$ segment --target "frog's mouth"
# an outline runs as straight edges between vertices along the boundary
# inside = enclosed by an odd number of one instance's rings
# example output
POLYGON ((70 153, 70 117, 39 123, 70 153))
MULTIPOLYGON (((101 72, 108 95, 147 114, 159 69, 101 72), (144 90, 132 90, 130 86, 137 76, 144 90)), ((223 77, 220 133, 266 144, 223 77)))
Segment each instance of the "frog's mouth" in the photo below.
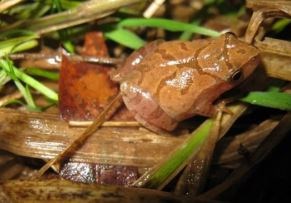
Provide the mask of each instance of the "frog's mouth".
POLYGON ((133 113, 136 120, 146 127, 155 132, 161 132, 161 130, 170 131, 174 130, 178 123, 175 119, 171 118, 159 105, 150 93, 138 87, 131 84, 130 85, 126 83, 122 83, 120 88, 123 100, 127 108, 133 113))

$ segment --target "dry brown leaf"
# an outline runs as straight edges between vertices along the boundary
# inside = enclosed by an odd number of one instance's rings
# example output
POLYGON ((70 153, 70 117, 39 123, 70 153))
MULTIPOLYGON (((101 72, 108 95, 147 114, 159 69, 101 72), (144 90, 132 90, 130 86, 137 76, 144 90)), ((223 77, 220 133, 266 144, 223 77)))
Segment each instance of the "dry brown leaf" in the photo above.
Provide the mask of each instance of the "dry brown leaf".
MULTIPOLYGON (((113 97, 118 93, 118 85, 111 81, 108 74, 109 68, 103 65, 91 64, 83 62, 76 62, 68 60, 64 55, 63 57, 60 74, 59 88, 60 90, 59 97, 60 95, 60 109, 62 117, 66 120, 90 120, 96 118, 97 116, 103 109, 111 99, 113 97)), ((87 55, 102 56, 107 56, 107 48, 102 33, 88 33, 85 38, 85 46, 82 53, 87 55)))

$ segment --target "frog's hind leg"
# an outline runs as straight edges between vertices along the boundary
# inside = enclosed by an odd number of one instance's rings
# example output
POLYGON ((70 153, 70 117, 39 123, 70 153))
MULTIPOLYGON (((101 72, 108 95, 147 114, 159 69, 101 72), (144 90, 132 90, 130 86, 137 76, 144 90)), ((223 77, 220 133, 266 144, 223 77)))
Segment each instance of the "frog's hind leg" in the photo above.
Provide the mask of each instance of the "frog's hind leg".
POLYGON ((153 131, 157 132, 161 132, 160 128, 165 131, 171 131, 177 126, 178 122, 167 114, 159 105, 158 103, 150 93, 143 89, 137 86, 125 82, 121 84, 121 90, 123 98, 124 103, 128 109, 132 112, 136 120, 153 131))
POLYGON ((226 113, 232 115, 234 114, 231 110, 226 107, 226 106, 228 102, 225 100, 223 100, 219 102, 214 106, 216 113, 217 114, 221 113, 219 112, 223 113, 226 113))

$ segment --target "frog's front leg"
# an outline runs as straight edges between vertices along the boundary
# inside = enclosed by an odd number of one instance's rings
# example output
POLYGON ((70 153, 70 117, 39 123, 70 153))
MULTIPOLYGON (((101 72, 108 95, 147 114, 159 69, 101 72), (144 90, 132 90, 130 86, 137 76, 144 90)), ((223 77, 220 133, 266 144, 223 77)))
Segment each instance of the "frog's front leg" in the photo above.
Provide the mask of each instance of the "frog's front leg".
POLYGON ((164 40, 157 40, 147 44, 147 45, 134 52, 125 60, 124 64, 115 70, 112 70, 110 74, 111 80, 115 81, 120 83, 123 78, 140 64, 144 58, 146 56, 151 53, 155 51, 158 46, 164 40))
POLYGON ((195 102, 192 107, 192 110, 193 114, 209 117, 215 117, 219 112, 223 112, 232 114, 233 113, 226 108, 226 104, 231 102, 233 100, 222 100, 216 101, 222 93, 226 91, 228 89, 230 89, 231 84, 229 83, 220 83, 222 84, 213 85, 213 86, 209 88, 201 94, 199 96, 195 102))
POLYGON ((204 105, 202 108, 196 108, 196 113, 199 115, 209 117, 216 117, 217 114, 223 112, 221 113, 233 114, 233 112, 226 107, 226 104, 229 102, 225 102, 223 99, 222 101, 220 101, 216 104, 209 103, 205 104, 204 105))
POLYGON ((208 103, 204 103, 200 105, 195 106, 194 109, 195 114, 208 117, 213 117, 218 113, 218 109, 220 109, 215 105, 210 102, 206 102, 208 103))

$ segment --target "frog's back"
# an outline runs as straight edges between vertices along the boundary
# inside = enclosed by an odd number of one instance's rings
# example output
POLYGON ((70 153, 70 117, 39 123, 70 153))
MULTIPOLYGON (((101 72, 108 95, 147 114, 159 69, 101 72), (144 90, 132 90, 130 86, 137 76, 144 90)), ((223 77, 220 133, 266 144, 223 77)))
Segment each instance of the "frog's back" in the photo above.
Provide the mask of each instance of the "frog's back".
POLYGON ((193 105, 195 105, 196 98, 207 88, 215 84, 216 80, 210 76, 201 72, 197 59, 200 52, 202 50, 209 44, 209 40, 195 40, 197 41, 190 42, 178 41, 164 42, 159 45, 155 51, 145 56, 139 67, 130 74, 130 80, 132 83, 145 91, 149 92, 163 110, 167 112, 170 116, 179 120, 193 115, 193 105))

